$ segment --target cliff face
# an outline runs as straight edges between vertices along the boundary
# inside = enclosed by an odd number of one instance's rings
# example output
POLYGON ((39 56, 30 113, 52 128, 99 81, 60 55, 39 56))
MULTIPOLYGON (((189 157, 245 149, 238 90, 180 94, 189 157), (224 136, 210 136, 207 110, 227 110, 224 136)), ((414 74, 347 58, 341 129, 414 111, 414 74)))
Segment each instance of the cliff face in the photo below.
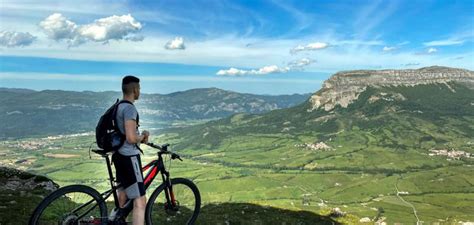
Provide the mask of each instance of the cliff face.
POLYGON ((330 111, 338 105, 345 108, 358 98, 359 94, 363 92, 368 86, 413 86, 422 84, 443 83, 449 87, 448 82, 459 82, 465 84, 469 87, 474 87, 474 72, 469 70, 445 67, 433 66, 418 69, 400 70, 365 70, 345 71, 336 73, 324 82, 322 89, 311 96, 310 100, 312 108, 307 111, 310 111, 322 108, 326 111, 330 111))

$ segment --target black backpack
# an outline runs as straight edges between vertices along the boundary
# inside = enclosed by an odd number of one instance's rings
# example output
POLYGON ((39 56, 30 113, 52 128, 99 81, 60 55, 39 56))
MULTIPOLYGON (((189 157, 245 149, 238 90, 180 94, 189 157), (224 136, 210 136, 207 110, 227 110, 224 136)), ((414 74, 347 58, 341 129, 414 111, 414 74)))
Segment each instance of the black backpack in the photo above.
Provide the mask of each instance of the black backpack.
MULTIPOLYGON (((123 135, 117 125, 116 119, 118 106, 123 103, 133 104, 132 102, 125 100, 121 100, 117 99, 116 103, 109 108, 101 117, 96 127, 96 140, 97 146, 105 152, 112 152, 116 151, 122 147, 126 139, 125 133, 123 135)), ((138 114, 137 116, 137 126, 138 124, 138 114)))

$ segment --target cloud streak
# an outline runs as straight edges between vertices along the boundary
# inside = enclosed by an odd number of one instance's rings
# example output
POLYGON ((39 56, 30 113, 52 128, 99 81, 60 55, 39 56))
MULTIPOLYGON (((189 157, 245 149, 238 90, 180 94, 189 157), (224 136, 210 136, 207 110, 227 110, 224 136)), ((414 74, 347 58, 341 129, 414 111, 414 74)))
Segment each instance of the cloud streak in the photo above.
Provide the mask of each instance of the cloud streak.
MULTIPOLYGON (((236 83, 234 82, 251 83, 286 83, 309 84, 320 84, 325 80, 315 79, 280 79, 248 77, 239 79, 233 79, 230 77, 207 77, 187 75, 176 76, 174 75, 149 75, 147 76, 140 76, 140 80, 153 82, 154 81, 166 81, 189 82, 229 82, 236 83)), ((41 73, 26 73, 4 72, 0 72, 0 79, 9 80, 34 80, 69 81, 85 82, 98 81, 120 82, 122 77, 120 76, 107 75, 89 74, 63 74, 41 73)))
POLYGON ((286 73, 290 71, 290 67, 279 67, 275 65, 271 65, 269 66, 265 66, 256 70, 254 69, 250 70, 246 70, 234 68, 232 67, 226 70, 219 70, 216 74, 216 75, 225 76, 235 76, 256 75, 263 75, 275 73, 286 73))
POLYGON ((314 60, 309 58, 301 58, 301 59, 289 62, 288 65, 291 69, 300 69, 298 70, 302 69, 307 66, 317 61, 314 60))
POLYGON ((426 42, 423 43, 424 46, 444 46, 459 45, 463 44, 465 41, 463 40, 447 39, 445 40, 441 40, 426 42))
POLYGON ((328 43, 322 42, 313 42, 315 43, 310 43, 303 46, 304 45, 299 45, 290 50, 290 53, 294 54, 295 53, 303 51, 311 51, 323 49, 327 48, 329 45, 328 43))
POLYGON ((275 65, 265 66, 261 68, 257 69, 247 70, 239 69, 232 67, 228 69, 220 70, 216 73, 216 75, 223 76, 234 76, 257 75, 264 75, 278 73, 286 73, 291 71, 295 71, 301 70, 305 67, 315 62, 315 60, 307 58, 301 58, 301 59, 289 62, 288 65, 289 66, 281 67, 275 65))

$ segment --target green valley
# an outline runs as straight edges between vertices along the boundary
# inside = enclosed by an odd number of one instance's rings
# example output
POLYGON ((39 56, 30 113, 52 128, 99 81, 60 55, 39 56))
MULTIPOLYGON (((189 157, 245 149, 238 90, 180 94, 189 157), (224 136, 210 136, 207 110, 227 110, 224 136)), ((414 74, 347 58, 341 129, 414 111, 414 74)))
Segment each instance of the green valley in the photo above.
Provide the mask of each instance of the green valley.
MULTIPOLYGON (((246 218, 251 210, 259 213, 256 224, 282 222, 289 224, 312 224, 307 221, 333 221, 344 224, 385 223, 414 224, 418 222, 448 224, 457 224, 462 221, 474 221, 474 172, 474 90, 469 83, 450 80, 446 81, 424 82, 412 85, 368 84, 359 89, 338 91, 330 81, 336 79, 339 85, 346 83, 339 80, 349 72, 332 76, 321 90, 299 105, 257 114, 236 113, 231 116, 186 127, 170 127, 153 132, 152 143, 171 143, 171 149, 180 153, 184 162, 165 162, 174 177, 186 177, 192 179, 201 190, 203 209, 225 210, 221 213, 202 217, 201 224, 223 224, 227 221, 244 224, 236 218, 246 218), (291 215, 289 220, 270 220, 271 214, 265 214, 266 209, 270 213, 291 215)), ((5 140, 0 142, 1 164, 45 176, 62 186, 77 183, 86 184, 104 191, 108 188, 106 169, 103 159, 96 155, 88 156, 88 149, 94 143, 93 133, 5 140)), ((153 150, 145 147, 143 161, 148 162, 155 157, 153 150)), ((422 69, 422 71, 445 70, 436 67, 422 69)))

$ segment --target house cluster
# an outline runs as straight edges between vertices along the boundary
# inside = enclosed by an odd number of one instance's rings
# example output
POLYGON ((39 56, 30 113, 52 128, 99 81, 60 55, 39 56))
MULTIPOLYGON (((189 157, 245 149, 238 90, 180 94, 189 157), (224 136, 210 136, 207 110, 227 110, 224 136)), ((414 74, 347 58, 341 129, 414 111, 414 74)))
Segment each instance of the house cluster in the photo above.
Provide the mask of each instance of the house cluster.
POLYGON ((471 153, 463 151, 457 150, 452 149, 452 150, 443 149, 439 150, 431 149, 433 150, 430 150, 429 156, 447 156, 448 158, 448 160, 453 160, 451 159, 458 160, 462 158, 469 158, 471 157, 471 153))
POLYGON ((43 138, 41 139, 48 140, 56 140, 66 138, 72 137, 76 137, 91 136, 95 134, 94 132, 82 132, 84 133, 79 133, 63 135, 49 136, 45 138, 43 138))
POLYGON ((332 150, 332 148, 323 142, 318 142, 316 143, 312 143, 296 144, 295 147, 299 147, 311 150, 320 150, 327 151, 332 150))
POLYGON ((50 145, 52 143, 45 141, 9 141, 2 143, 8 148, 19 148, 25 150, 37 150, 45 147, 46 146, 50 145))

